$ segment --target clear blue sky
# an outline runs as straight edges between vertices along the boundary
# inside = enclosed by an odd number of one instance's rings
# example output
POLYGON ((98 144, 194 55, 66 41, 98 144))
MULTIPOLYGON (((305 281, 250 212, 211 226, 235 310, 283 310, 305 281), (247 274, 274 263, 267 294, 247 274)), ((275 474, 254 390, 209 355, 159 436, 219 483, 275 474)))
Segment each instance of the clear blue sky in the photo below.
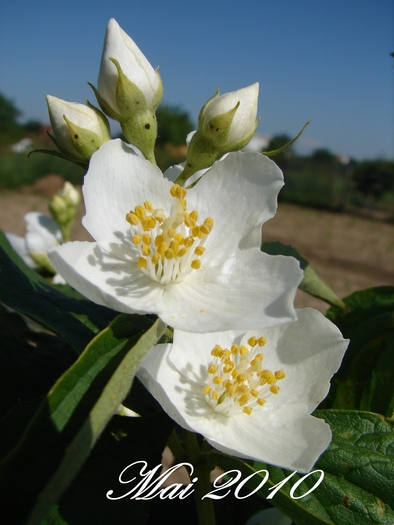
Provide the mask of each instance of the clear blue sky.
POLYGON ((392 0, 146 0, 46 1, 15 0, 0 2, 0 91, 22 110, 24 119, 38 119, 47 123, 45 95, 49 94, 71 101, 83 102, 86 96, 94 103, 94 97, 86 81, 96 84, 106 24, 112 16, 135 41, 154 67, 160 66, 165 92, 164 103, 182 106, 196 122, 200 106, 220 87, 222 93, 243 87, 256 81, 260 82, 259 114, 262 118, 258 131, 270 135, 285 132, 294 136, 308 119, 313 121, 297 144, 297 150, 304 155, 317 147, 325 147, 337 154, 348 155, 358 159, 379 157, 394 158, 394 60, 389 54, 394 51, 394 9, 392 0))

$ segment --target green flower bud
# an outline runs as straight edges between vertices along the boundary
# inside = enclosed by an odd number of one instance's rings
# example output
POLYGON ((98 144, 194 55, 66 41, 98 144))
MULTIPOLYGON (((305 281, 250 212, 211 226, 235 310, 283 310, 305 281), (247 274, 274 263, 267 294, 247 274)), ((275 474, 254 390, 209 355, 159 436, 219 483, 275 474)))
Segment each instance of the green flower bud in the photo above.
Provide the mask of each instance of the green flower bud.
POLYGON ((78 209, 78 206, 81 200, 78 190, 69 182, 65 182, 63 189, 56 195, 52 197, 49 203, 49 210, 54 220, 59 227, 62 233, 64 241, 68 241, 70 237, 70 233, 71 227, 76 217, 78 209))
POLYGON ((245 147, 254 135, 260 119, 256 121, 259 85, 255 83, 245 88, 219 96, 219 90, 203 107, 200 112, 197 131, 193 135, 189 144, 185 169, 182 175, 184 181, 198 170, 209 167, 226 153, 239 150, 245 147))
POLYGON ((140 149, 147 159, 155 163, 153 150, 157 134, 157 126, 155 114, 155 110, 161 101, 163 94, 163 88, 161 78, 158 70, 154 70, 149 62, 133 41, 120 27, 115 20, 111 19, 108 23, 98 79, 98 89, 93 88, 99 103, 104 112, 120 122, 122 130, 127 140, 140 149))
POLYGON ((88 163, 92 155, 102 144, 110 139, 109 126, 108 121, 104 114, 88 102, 87 106, 78 103, 68 102, 49 95, 46 97, 51 125, 54 135, 52 139, 61 153, 67 158, 75 162, 79 162, 88 163))

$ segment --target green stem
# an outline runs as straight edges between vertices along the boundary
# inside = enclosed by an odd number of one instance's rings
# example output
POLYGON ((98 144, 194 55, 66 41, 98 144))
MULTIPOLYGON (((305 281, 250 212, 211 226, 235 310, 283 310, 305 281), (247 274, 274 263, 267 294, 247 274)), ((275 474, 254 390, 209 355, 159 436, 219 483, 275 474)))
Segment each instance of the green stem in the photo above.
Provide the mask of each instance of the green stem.
POLYGON ((175 459, 176 464, 177 463, 186 461, 186 454, 184 449, 178 439, 175 428, 170 435, 167 442, 167 445, 170 449, 175 459))
POLYGON ((183 170, 173 184, 177 184, 183 187, 187 179, 191 177, 198 169, 193 169, 190 165, 186 164, 185 168, 183 170))
POLYGON ((195 487, 194 497, 197 509, 199 525, 215 525, 216 523, 213 502, 213 500, 209 498, 201 499, 211 490, 210 475, 210 471, 208 467, 201 462, 201 450, 198 443, 196 434, 188 431, 184 430, 184 437, 186 453, 188 460, 192 463, 195 468, 194 477, 198 478, 194 485, 195 487))

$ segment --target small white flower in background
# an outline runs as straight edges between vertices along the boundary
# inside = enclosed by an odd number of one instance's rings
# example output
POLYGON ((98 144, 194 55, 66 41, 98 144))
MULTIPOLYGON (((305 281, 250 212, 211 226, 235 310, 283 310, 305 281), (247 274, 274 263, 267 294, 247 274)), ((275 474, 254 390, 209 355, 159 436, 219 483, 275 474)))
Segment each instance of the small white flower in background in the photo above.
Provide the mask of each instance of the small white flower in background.
POLYGON ((246 332, 187 333, 175 329, 173 344, 155 346, 145 358, 138 373, 139 378, 168 414, 183 428, 203 435, 212 446, 225 453, 268 463, 288 469, 308 472, 331 440, 331 429, 323 420, 309 415, 328 394, 331 377, 339 367, 348 343, 342 336, 337 327, 315 309, 297 310, 297 322, 246 332))
POLYGON ((98 80, 98 92, 101 98, 109 107, 114 112, 118 114, 117 120, 121 118, 126 108, 124 107, 128 103, 124 99, 124 94, 120 93, 118 88, 119 76, 119 71, 113 60, 117 62, 126 78, 139 89, 145 100, 146 107, 151 107, 156 108, 160 102, 162 97, 162 85, 160 76, 157 70, 152 67, 150 63, 131 38, 124 32, 114 18, 108 22, 98 80))
POLYGON ((73 102, 68 102, 50 95, 46 97, 51 125, 54 135, 54 141, 59 150, 66 157, 75 161, 88 162, 91 156, 102 144, 110 139, 109 124, 104 114, 96 108, 91 105, 86 105, 73 102))
POLYGON ((283 185, 283 174, 272 161, 258 154, 250 153, 234 153, 214 165, 195 186, 187 191, 166 179, 158 168, 136 154, 119 139, 107 143, 93 156, 83 186, 86 211, 83 223, 96 242, 72 242, 50 251, 49 257, 52 264, 68 283, 94 302, 124 313, 155 313, 171 326, 190 331, 210 331, 271 325, 296 319, 292 301, 303 275, 298 262, 290 257, 268 255, 260 251, 261 225, 276 213, 278 191, 283 185))
POLYGON ((62 234, 59 227, 53 219, 41 213, 35 212, 30 212, 25 215, 26 230, 26 234, 25 238, 16 235, 8 232, 6 235, 10 243, 13 248, 30 268, 41 270, 46 270, 53 274, 55 272, 49 262, 47 255, 47 251, 51 248, 63 242, 62 234))

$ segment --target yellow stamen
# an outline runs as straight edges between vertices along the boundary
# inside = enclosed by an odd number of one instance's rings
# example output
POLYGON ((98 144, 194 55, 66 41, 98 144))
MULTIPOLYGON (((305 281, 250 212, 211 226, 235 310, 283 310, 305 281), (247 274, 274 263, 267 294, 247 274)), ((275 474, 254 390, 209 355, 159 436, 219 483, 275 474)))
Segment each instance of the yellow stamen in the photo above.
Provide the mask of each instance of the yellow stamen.
POLYGON ((126 216, 126 220, 132 225, 138 225, 139 221, 139 220, 138 216, 134 213, 130 211, 126 216))
POLYGON ((194 251, 195 254, 199 256, 203 255, 205 251, 205 248, 201 246, 197 246, 194 251))
POLYGON ((147 260, 141 257, 141 259, 140 257, 137 263, 137 267, 141 269, 142 268, 146 268, 147 266, 147 260))
POLYGON ((142 206, 138 205, 135 209, 135 214, 141 219, 146 217, 146 211, 142 206))
POLYGON ((194 269, 198 270, 201 266, 201 261, 196 259, 192 261, 190 266, 194 269))

